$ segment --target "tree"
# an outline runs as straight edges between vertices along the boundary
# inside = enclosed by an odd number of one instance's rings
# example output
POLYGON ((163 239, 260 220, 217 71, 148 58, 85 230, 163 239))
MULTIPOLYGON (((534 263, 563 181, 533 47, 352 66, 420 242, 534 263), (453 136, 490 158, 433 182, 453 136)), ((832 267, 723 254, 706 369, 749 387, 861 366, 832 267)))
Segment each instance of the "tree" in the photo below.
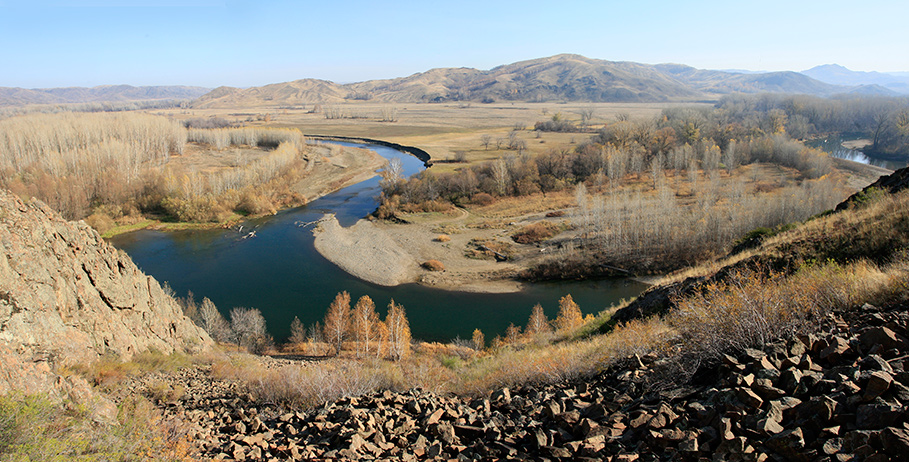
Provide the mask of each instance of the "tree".
POLYGON ((547 318, 541 305, 538 303, 532 308, 532 312, 527 325, 525 329, 525 333, 532 335, 542 334, 551 331, 551 329, 548 318, 547 318))
POLYGON ((573 300, 572 296, 569 294, 559 299, 559 305, 560 309, 555 322, 556 329, 560 331, 570 330, 579 326, 583 323, 583 317, 579 307, 573 300))
POLYGON ((231 310, 230 316, 231 320, 230 324, 238 345, 246 348, 253 353, 260 353, 267 349, 270 343, 270 338, 267 333, 266 323, 259 309, 240 307, 236 307, 231 310))
POLYGON ((389 350, 390 356, 393 360, 399 360, 405 357, 409 354, 410 348, 411 334, 408 321, 403 306, 395 304, 393 298, 388 306, 388 310, 385 321, 388 331, 389 350))
POLYGON ((350 295, 345 291, 339 293, 330 305, 323 321, 323 328, 324 336, 327 342, 334 347, 335 355, 339 355, 343 346, 343 342, 349 337, 351 319, 350 300, 350 295))
POLYGON ((380 321, 379 316, 375 310, 375 305, 369 296, 363 295, 357 302, 354 308, 352 322, 351 324, 353 337, 357 345, 356 350, 358 357, 363 357, 369 354, 378 347, 377 329, 377 325, 380 321))
POLYGON ((511 322, 506 329, 506 333, 505 342, 508 344, 512 344, 517 343, 520 337, 521 333, 521 327, 516 326, 511 322))
POLYGON ((488 150, 489 145, 492 141, 492 136, 488 134, 485 134, 480 137, 481 146, 482 145, 484 146, 484 150, 488 150))
POLYGON ((478 351, 482 351, 485 347, 485 337, 480 329, 475 329, 473 332, 471 342, 474 349, 478 351))
POLYGON ((296 315, 290 325, 291 335, 287 342, 292 345, 299 345, 304 344, 307 340, 307 329, 299 319, 296 315))
POLYGON ((229 340, 230 336, 230 327, 227 322, 210 299, 204 298, 198 312, 199 325, 214 339, 221 342, 229 340))

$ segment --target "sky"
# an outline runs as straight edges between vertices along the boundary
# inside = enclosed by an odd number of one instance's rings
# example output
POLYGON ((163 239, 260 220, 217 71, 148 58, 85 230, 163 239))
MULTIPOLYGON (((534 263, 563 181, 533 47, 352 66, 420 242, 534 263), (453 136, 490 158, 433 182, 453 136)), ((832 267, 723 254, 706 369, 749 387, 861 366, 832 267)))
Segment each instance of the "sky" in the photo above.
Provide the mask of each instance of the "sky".
POLYGON ((488 69, 503 64, 566 53, 607 60, 647 63, 680 63, 704 69, 803 70, 822 64, 837 63, 853 70, 890 72, 909 71, 909 3, 905 0, 828 1, 799 0, 751 2, 655 0, 547 1, 341 1, 125 0, 23 0, 0 0, 0 87, 42 88, 115 84, 221 86, 249 87, 313 77, 343 83, 405 76, 443 66, 488 69))

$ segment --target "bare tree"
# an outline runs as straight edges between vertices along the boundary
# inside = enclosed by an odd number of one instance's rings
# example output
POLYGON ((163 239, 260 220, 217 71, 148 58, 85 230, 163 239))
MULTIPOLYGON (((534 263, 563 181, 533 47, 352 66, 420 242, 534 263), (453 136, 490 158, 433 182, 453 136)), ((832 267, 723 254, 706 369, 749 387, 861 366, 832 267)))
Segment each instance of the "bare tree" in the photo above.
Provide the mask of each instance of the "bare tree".
POLYGON ((482 145, 484 146, 484 150, 488 150, 489 146, 489 145, 492 141, 492 136, 488 134, 485 134, 480 137, 481 146, 482 145))
POLYGON ((483 333, 480 329, 474 329, 472 336, 471 343, 474 349, 478 351, 482 351, 485 347, 485 337, 483 333))
POLYGON ((592 106, 586 106, 577 111, 581 118, 581 126, 586 128, 590 123, 594 116, 596 109, 592 106))
POLYGON ((227 322, 210 299, 203 298, 198 314, 199 321, 199 325, 216 340, 222 342, 227 341, 230 337, 230 327, 227 322))
POLYGON ((375 305, 369 296, 363 295, 357 302, 354 308, 352 321, 351 325, 353 333, 353 337, 357 345, 356 350, 358 357, 363 357, 368 355, 377 348, 377 324, 381 322, 378 315, 375 310, 375 305))
POLYGON ((307 330, 306 328, 296 315, 291 323, 290 328, 291 334, 288 341, 291 345, 300 345, 306 343, 307 339, 307 330))
POLYGON ((505 162, 501 157, 494 162, 492 167, 497 189, 497 193, 500 195, 504 195, 507 193, 510 182, 509 172, 505 162))
POLYGON ((268 339, 266 325, 264 318, 258 309, 240 307, 236 307, 231 310, 230 316, 231 320, 231 327, 237 342, 238 346, 247 347, 252 353, 260 353, 267 347, 268 339))

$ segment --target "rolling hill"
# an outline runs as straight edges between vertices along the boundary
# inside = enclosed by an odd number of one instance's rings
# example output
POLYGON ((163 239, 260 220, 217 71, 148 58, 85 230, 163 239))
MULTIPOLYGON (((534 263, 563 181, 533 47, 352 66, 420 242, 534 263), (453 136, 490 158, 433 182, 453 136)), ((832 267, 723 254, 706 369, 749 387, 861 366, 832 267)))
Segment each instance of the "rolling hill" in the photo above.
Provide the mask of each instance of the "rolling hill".
POLYGON ((0 106, 19 106, 33 104, 65 104, 99 102, 114 102, 160 100, 191 100, 208 93, 210 89, 201 87, 183 86, 144 86, 136 87, 128 85, 106 85, 89 88, 85 87, 74 87, 43 89, 27 89, 15 87, 0 87, 0 106))
POLYGON ((341 84, 321 80, 307 79, 244 89, 221 87, 197 99, 193 106, 199 108, 338 103, 349 101, 369 101, 381 103, 398 103, 464 101, 486 102, 497 101, 578 101, 601 102, 648 102, 709 100, 728 93, 796 93, 822 95, 851 92, 855 88, 825 83, 796 72, 742 73, 698 69, 680 64, 651 65, 631 62, 617 62, 587 58, 579 55, 564 54, 498 66, 488 71, 466 68, 440 68, 400 78, 341 84))

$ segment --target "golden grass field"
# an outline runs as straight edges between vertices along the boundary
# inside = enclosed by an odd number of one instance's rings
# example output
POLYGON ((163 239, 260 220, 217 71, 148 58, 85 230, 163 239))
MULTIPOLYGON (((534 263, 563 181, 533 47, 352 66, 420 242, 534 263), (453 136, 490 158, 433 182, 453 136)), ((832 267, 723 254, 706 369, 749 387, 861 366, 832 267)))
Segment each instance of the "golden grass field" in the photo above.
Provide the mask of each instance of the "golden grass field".
POLYGON ((363 103, 312 105, 291 108, 267 107, 173 111, 153 111, 157 114, 167 115, 179 119, 214 117, 224 118, 233 123, 245 123, 249 125, 299 128, 305 135, 328 135, 372 138, 420 148, 428 152, 436 164, 435 171, 448 171, 460 168, 464 164, 443 162, 455 158, 456 152, 463 151, 467 162, 479 162, 496 158, 509 151, 495 149, 496 138, 504 138, 516 127, 523 127, 517 138, 524 140, 529 153, 536 154, 553 149, 570 149, 589 138, 597 128, 617 120, 617 116, 633 119, 652 118, 668 107, 710 105, 693 103, 516 103, 425 103, 391 104, 363 103), (580 124, 580 111, 593 109, 593 115, 586 132, 570 133, 542 133, 538 136, 532 129, 536 122, 550 120, 554 114, 561 114, 562 119, 580 124), (482 135, 488 135, 493 139, 488 149, 481 144, 482 135), (327 119, 326 112, 339 114, 347 118, 327 119), (395 122, 382 122, 390 112, 396 116, 395 122))

